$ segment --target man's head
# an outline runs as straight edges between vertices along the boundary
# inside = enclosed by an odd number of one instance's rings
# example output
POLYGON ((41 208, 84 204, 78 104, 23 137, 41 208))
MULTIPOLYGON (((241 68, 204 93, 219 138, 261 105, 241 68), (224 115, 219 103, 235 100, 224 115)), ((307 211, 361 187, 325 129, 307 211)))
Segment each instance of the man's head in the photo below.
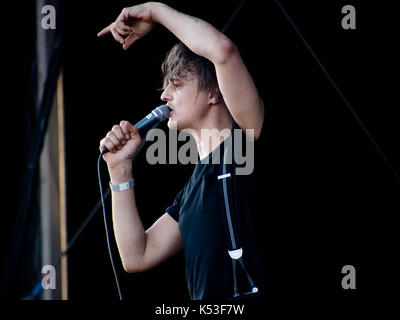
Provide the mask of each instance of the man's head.
POLYGON ((209 60, 194 53, 182 43, 178 43, 171 49, 162 65, 163 83, 163 92, 160 99, 167 102, 172 110, 170 118, 178 124, 178 130, 189 128, 196 128, 194 122, 200 123, 208 115, 211 106, 218 104, 223 102, 219 89, 214 65, 209 60))
POLYGON ((196 75, 198 82, 198 92, 214 90, 218 89, 218 86, 215 68, 211 61, 194 53, 186 46, 181 42, 174 45, 167 55, 162 65, 163 83, 163 88, 166 88, 170 79, 178 77, 185 80, 188 76, 190 80, 191 75, 196 75))

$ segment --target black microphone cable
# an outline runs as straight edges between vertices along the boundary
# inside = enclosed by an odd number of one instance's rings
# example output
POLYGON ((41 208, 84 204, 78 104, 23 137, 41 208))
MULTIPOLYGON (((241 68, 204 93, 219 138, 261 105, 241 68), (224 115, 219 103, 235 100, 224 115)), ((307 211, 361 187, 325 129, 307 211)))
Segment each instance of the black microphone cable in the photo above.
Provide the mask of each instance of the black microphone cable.
POLYGON ((117 288, 120 300, 124 300, 123 299, 118 278, 118 275, 115 268, 114 261, 110 244, 110 240, 109 236, 107 219, 105 205, 104 193, 103 191, 101 173, 100 167, 101 161, 102 158, 104 153, 108 151, 105 147, 100 154, 97 162, 97 166, 99 185, 101 199, 103 215, 104 224, 105 228, 107 244, 109 255, 113 271, 117 288))

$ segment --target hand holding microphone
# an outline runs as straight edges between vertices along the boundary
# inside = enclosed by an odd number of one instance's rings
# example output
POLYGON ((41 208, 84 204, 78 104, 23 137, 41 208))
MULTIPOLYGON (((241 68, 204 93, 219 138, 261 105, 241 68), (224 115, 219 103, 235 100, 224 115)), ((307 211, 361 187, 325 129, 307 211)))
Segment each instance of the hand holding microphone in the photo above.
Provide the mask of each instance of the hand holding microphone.
POLYGON ((104 160, 109 164, 116 162, 115 165, 120 162, 127 161, 132 161, 133 158, 137 150, 140 146, 142 141, 138 128, 133 125, 128 121, 123 120, 125 121, 121 121, 119 125, 114 125, 111 130, 107 133, 106 137, 101 140, 99 148, 102 152, 106 147, 110 152, 106 151, 103 156, 104 160))
POLYGON ((142 142, 141 133, 157 124, 158 123, 168 118, 170 111, 167 105, 161 105, 140 121, 133 126, 129 121, 121 121, 119 125, 113 125, 112 130, 107 133, 106 137, 101 140, 99 148, 101 152, 106 148, 107 149, 104 153, 103 158, 109 166, 117 166, 125 162, 131 162, 142 142))

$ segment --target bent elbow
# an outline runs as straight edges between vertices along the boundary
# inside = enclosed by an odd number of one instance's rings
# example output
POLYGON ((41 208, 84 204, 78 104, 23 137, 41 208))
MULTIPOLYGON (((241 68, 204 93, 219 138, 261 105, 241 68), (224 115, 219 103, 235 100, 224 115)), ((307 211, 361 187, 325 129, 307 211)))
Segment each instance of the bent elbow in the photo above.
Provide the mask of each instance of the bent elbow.
POLYGON ((125 272, 130 273, 138 273, 144 271, 144 270, 139 264, 130 262, 125 260, 122 260, 122 265, 125 272))
POLYGON ((126 273, 134 273, 138 272, 136 268, 135 268, 129 264, 122 262, 123 268, 126 273))
POLYGON ((217 49, 218 54, 216 58, 216 63, 220 64, 224 64, 236 53, 238 53, 238 49, 234 43, 229 39, 229 38, 225 37, 223 38, 218 40, 218 42, 217 46, 218 50, 217 49))

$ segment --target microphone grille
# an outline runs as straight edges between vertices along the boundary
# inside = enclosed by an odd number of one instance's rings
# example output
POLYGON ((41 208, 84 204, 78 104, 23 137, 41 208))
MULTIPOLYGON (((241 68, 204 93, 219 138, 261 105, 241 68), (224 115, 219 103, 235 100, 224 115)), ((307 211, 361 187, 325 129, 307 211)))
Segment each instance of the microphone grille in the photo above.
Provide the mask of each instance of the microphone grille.
POLYGON ((170 110, 167 105, 162 105, 158 107, 157 106, 156 110, 155 110, 158 117, 159 121, 163 121, 169 117, 170 110))

